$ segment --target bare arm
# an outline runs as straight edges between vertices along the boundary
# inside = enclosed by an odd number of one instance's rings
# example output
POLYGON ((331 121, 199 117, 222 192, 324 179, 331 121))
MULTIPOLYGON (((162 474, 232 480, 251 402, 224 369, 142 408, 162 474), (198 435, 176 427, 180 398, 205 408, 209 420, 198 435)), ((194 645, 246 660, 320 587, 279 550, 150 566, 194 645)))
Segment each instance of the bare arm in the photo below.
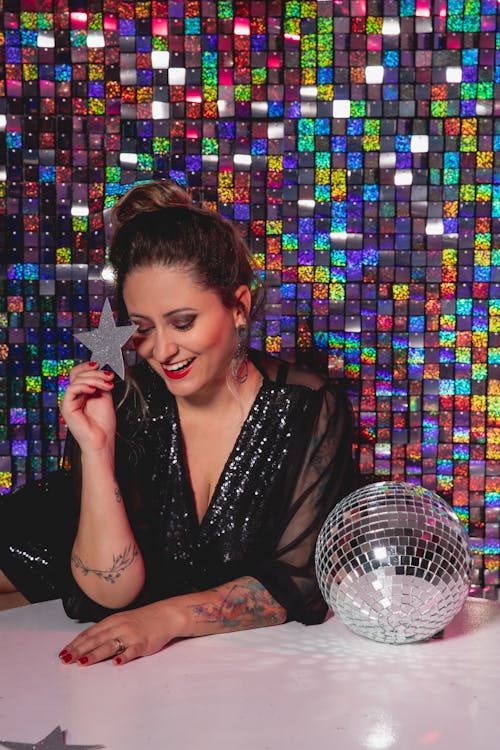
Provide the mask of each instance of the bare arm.
POLYGON ((114 657, 115 664, 122 664, 142 656, 150 655, 160 650, 173 639, 216 634, 280 624, 286 621, 286 611, 271 595, 260 582, 251 577, 243 577, 203 592, 188 594, 161 601, 135 610, 114 614, 80 634, 60 652, 60 658, 66 663, 78 662, 84 666, 114 657), (126 649, 117 655, 117 646, 121 643, 126 649))
POLYGON ((144 584, 144 564, 131 528, 114 474, 116 418, 111 392, 113 387, 113 377, 111 373, 97 370, 93 363, 77 365, 71 372, 70 381, 63 400, 61 411, 81 451, 82 484, 79 525, 72 552, 71 561, 72 572, 76 582, 89 597, 101 605, 114 609, 124 607, 136 598, 144 584))
POLYGON ((16 591, 15 587, 3 572, 0 569, 0 594, 8 593, 12 593, 16 591))
POLYGON ((143 587, 145 576, 143 559, 130 526, 118 485, 114 477, 112 461, 103 460, 101 456, 92 454, 86 455, 82 454, 82 498, 79 525, 71 556, 71 565, 74 578, 78 585, 91 599, 104 606, 111 608, 121 608, 135 599, 143 587))
POLYGON ((180 635, 189 637, 241 630, 281 624, 286 620, 286 612, 282 606, 277 603, 261 583, 252 577, 243 577, 204 592, 177 597, 170 601, 183 612, 185 619, 184 631, 180 635))

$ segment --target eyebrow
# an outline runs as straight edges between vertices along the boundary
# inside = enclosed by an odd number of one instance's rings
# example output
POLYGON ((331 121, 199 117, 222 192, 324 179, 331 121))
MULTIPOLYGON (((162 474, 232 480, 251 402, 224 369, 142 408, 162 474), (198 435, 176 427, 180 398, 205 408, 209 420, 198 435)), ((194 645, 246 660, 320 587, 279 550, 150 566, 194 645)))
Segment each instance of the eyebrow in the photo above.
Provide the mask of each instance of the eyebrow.
MULTIPOLYGON (((186 307, 188 308, 178 308, 168 312, 162 315, 161 317, 166 318, 176 314, 181 313, 187 312, 196 313, 195 309, 186 307)), ((138 313, 131 312, 129 314, 129 318, 133 317, 142 319, 146 320, 150 320, 149 316, 142 315, 138 313)))

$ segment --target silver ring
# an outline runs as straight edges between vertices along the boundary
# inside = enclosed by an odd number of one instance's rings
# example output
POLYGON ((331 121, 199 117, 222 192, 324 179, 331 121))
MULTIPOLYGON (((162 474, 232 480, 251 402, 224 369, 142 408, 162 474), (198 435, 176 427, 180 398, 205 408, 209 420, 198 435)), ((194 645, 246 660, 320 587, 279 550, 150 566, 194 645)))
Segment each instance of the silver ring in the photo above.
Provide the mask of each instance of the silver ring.
POLYGON ((121 654, 126 650, 126 646, 124 645, 122 641, 118 636, 113 639, 117 645, 117 647, 115 652, 113 656, 116 656, 121 654))

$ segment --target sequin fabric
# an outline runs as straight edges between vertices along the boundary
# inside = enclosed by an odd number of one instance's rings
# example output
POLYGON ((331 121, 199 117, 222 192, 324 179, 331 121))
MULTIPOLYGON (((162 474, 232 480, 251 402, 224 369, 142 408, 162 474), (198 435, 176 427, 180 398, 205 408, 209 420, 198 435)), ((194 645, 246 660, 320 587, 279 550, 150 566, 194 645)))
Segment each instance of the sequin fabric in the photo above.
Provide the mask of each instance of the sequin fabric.
POLYGON ((0 568, 29 601, 35 602, 59 598, 71 583, 69 564, 71 546, 77 527, 77 505, 71 502, 73 491, 71 476, 65 471, 57 471, 49 475, 46 481, 29 483, 0 500, 0 568))
MULTIPOLYGON (((205 515, 199 523, 184 450, 177 404, 162 381, 145 362, 136 367, 136 379, 148 407, 146 416, 132 394, 118 407, 117 475, 132 526, 146 563, 147 584, 135 605, 207 588, 247 575, 259 579, 295 620, 316 621, 325 610, 315 579, 313 560, 314 543, 321 523, 333 505, 342 495, 349 477, 350 448, 346 416, 330 387, 315 389, 303 385, 279 384, 265 378, 220 477, 205 515)), ((79 619, 101 619, 107 612, 93 603, 73 584, 68 594, 63 592, 67 613, 79 619)))
MULTIPOLYGON (((179 420, 174 399, 168 399, 163 412, 152 419, 145 435, 147 443, 155 447, 155 458, 151 473, 150 495, 152 516, 158 520, 152 532, 154 546, 162 557, 166 568, 178 569, 179 564, 196 569, 196 578, 207 576, 214 565, 236 562, 251 554, 258 554, 264 542, 262 531, 270 499, 276 500, 276 488, 283 480, 296 431, 295 426, 302 422, 311 405, 307 389, 280 387, 264 381, 222 473, 204 518, 199 524, 184 454, 179 420)), ((142 487, 147 483, 149 477, 143 476, 142 487)))

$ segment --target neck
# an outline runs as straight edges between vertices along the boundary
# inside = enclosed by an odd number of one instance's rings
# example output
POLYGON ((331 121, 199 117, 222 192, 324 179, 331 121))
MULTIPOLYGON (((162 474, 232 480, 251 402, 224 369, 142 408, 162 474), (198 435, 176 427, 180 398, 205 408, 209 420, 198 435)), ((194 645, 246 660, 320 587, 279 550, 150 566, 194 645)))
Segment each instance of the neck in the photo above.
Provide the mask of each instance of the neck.
POLYGON ((210 391, 186 397, 176 397, 179 412, 187 416, 195 411, 198 416, 202 411, 206 414, 220 414, 226 416, 237 411, 247 415, 261 386, 263 377, 249 360, 248 365, 248 376, 244 383, 240 383, 230 374, 222 381, 213 385, 210 391))

